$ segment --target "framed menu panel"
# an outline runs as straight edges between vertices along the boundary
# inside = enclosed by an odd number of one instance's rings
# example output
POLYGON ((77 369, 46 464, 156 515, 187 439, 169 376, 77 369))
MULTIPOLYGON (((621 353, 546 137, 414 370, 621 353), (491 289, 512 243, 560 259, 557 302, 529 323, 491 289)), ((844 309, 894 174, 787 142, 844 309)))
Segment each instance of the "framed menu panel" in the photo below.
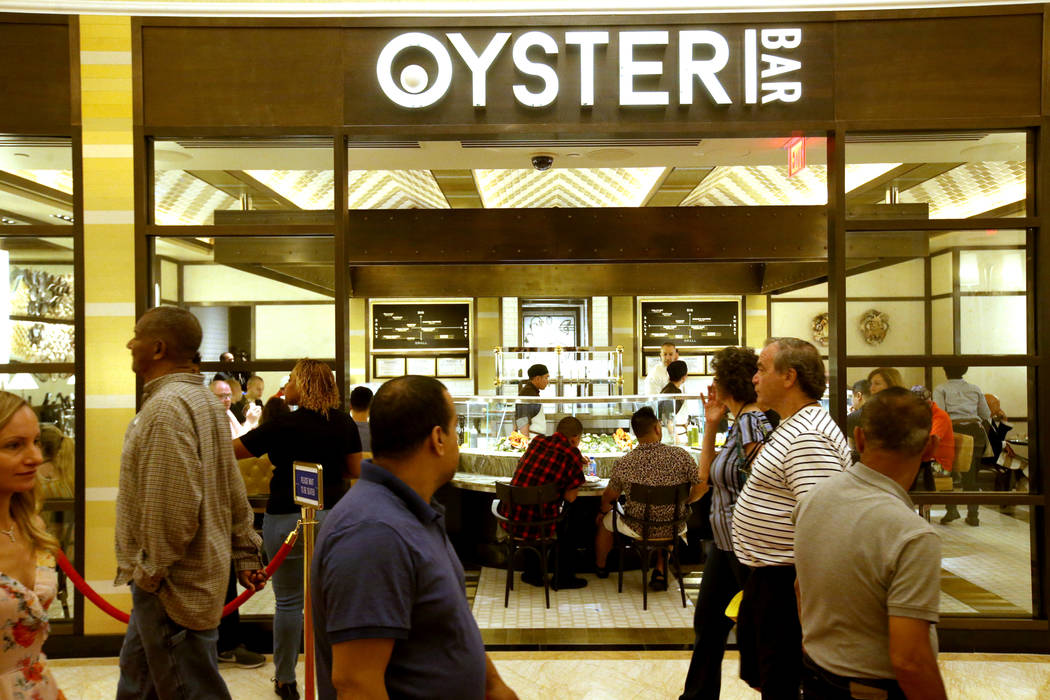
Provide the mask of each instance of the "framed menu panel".
POLYGON ((468 352, 470 348, 471 332, 471 305, 470 301, 441 302, 419 301, 398 301, 394 302, 373 302, 371 306, 371 350, 378 352, 414 352, 439 350, 468 352))
POLYGON ((436 358, 432 357, 408 357, 406 360, 406 374, 429 376, 435 376, 436 370, 436 358))
POLYGON ((374 364, 373 377, 378 378, 387 378, 400 377, 406 375, 406 358, 402 357, 373 357, 374 364))
POLYGON ((666 342, 674 343, 679 348, 719 348, 731 345, 741 345, 741 302, 739 296, 701 299, 640 299, 638 315, 642 348, 647 350, 656 349, 666 342))
POLYGON ((468 359, 465 355, 455 357, 437 357, 437 376, 443 378, 464 378, 469 376, 468 369, 468 359))

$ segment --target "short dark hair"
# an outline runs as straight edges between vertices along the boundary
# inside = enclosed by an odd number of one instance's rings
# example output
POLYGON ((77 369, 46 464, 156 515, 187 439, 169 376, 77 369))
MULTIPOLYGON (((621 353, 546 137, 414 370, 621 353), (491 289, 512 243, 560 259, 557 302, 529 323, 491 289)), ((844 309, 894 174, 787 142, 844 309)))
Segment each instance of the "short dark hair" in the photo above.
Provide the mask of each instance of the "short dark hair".
POLYGON ((164 341, 169 359, 179 362, 192 362, 200 346, 202 339, 202 330, 198 319, 187 310, 176 306, 165 305, 155 307, 147 311, 140 319, 143 332, 164 341))
POLYGON ((575 416, 566 416, 560 420, 555 431, 569 438, 581 436, 583 433, 583 425, 575 416))
POLYGON ((867 379, 861 379, 853 383, 852 388, 852 393, 858 393, 865 397, 871 396, 870 387, 870 381, 867 379))
POLYGON ((679 380, 688 374, 688 366, 683 360, 676 360, 667 365, 667 372, 670 381, 674 382, 679 380))
POLYGON ((416 452, 430 435, 434 427, 438 426, 447 431, 455 416, 454 410, 449 406, 446 387, 439 381, 431 377, 415 375, 408 375, 385 382, 375 394, 372 402, 369 421, 371 429, 372 451, 376 458, 405 458, 416 452))
POLYGON ((372 401, 374 394, 372 390, 365 386, 358 386, 353 389, 349 397, 350 405, 353 410, 362 411, 368 409, 372 401))
POLYGON ((906 388, 900 387, 890 387, 875 395, 862 406, 859 424, 864 433, 865 439, 878 448, 908 456, 914 456, 922 451, 929 437, 932 424, 932 412, 928 403, 906 388))
POLYGON ((527 373, 530 380, 538 376, 548 375, 549 373, 548 368, 543 364, 534 364, 528 368, 527 373))
POLYGON ((943 368, 946 376, 949 379, 961 379, 965 375, 969 368, 966 366, 947 366, 943 368))
POLYGON ((231 374, 224 372, 217 372, 213 377, 210 383, 213 383, 217 381, 222 381, 227 382, 231 379, 231 374))
POLYGON ((823 397, 826 387, 826 374, 824 364, 816 347, 807 341, 792 337, 771 338, 767 344, 776 343, 777 347, 774 357, 774 369, 782 374, 791 369, 796 370, 796 380, 799 387, 806 396, 816 401, 823 397))
POLYGON ((734 400, 746 405, 757 401, 757 396, 753 381, 754 376, 757 371, 757 356, 752 348, 746 347, 729 346, 716 352, 712 360, 713 380, 720 390, 730 395, 734 400))
POLYGON ((650 433, 653 429, 654 425, 658 425, 660 422, 652 407, 647 406, 643 406, 632 415, 631 422, 631 427, 637 438, 650 433))

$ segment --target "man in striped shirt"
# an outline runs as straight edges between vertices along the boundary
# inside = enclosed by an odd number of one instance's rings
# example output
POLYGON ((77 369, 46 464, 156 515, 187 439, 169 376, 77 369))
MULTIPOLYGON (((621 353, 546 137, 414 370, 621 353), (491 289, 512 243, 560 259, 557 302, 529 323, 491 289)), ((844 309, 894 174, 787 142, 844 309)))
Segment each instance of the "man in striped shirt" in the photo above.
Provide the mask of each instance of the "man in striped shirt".
POLYGON ((797 503, 816 483, 851 466, 850 450, 839 428, 818 402, 825 392, 825 369, 818 351, 811 343, 795 338, 776 338, 767 343, 758 360, 758 370, 754 379, 759 404, 780 414, 780 425, 769 437, 752 463, 751 472, 733 512, 733 548, 739 561, 753 570, 744 588, 737 624, 737 635, 741 661, 741 678, 762 692, 762 698, 798 699, 802 670, 801 630, 794 587, 794 526, 790 517, 797 503))

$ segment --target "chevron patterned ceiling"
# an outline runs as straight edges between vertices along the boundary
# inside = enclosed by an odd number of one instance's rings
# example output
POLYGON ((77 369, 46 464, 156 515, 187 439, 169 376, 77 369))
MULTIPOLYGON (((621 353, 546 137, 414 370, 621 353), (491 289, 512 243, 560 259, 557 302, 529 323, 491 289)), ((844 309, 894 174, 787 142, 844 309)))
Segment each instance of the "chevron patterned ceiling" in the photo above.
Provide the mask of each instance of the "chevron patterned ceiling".
POLYGON ((475 170, 474 175, 485 208, 622 207, 643 207, 646 198, 666 170, 661 167, 631 168, 556 169, 540 172, 533 170, 475 170))

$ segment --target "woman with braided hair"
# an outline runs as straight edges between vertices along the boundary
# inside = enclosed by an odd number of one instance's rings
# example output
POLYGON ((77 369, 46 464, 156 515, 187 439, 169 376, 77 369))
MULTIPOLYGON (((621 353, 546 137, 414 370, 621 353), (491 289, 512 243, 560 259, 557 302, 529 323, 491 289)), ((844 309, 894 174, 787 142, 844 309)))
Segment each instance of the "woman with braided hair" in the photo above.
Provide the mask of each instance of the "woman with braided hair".
MULTIPOLYGON (((339 408, 340 399, 334 376, 327 364, 318 360, 302 359, 295 366, 284 390, 286 403, 298 409, 268 421, 233 442, 237 459, 267 455, 274 466, 263 524, 264 547, 268 558, 274 556, 299 519, 300 509, 293 499, 293 461, 320 463, 323 467, 323 508, 316 513, 319 524, 343 494, 343 478, 358 476, 361 462, 361 444, 355 422, 339 408)), ((296 685, 295 672, 303 625, 303 549, 301 538, 272 578, 276 603, 274 630, 275 693, 281 698, 297 700, 299 695, 296 685)))

